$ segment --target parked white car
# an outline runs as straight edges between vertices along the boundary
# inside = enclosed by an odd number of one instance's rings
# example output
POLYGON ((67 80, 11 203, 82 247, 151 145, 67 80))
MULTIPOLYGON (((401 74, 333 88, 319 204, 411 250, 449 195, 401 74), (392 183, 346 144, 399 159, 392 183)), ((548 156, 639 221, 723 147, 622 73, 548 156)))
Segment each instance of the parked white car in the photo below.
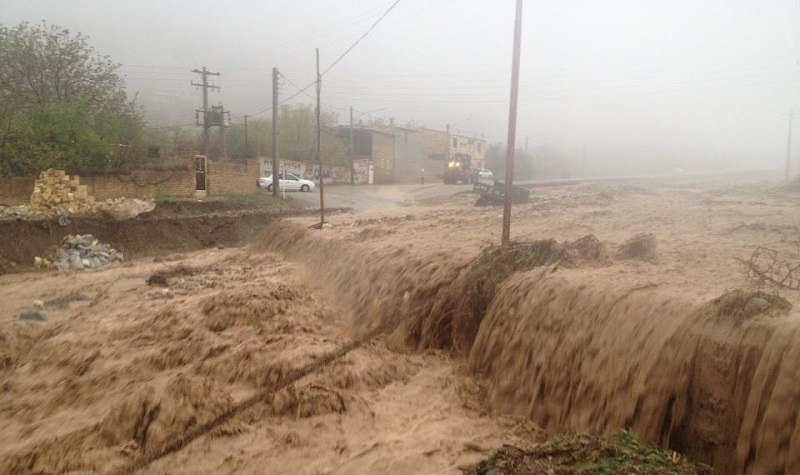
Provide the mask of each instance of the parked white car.
MULTIPOLYGON (((281 172, 281 176, 279 185, 281 190, 292 191, 298 191, 309 192, 315 190, 315 183, 311 181, 303 179, 291 173, 285 172, 281 172)), ((273 188, 273 179, 272 175, 261 177, 257 180, 257 187, 271 192, 273 188)))
POLYGON ((478 169, 477 174, 479 179, 493 180, 493 174, 491 170, 485 169, 478 169))

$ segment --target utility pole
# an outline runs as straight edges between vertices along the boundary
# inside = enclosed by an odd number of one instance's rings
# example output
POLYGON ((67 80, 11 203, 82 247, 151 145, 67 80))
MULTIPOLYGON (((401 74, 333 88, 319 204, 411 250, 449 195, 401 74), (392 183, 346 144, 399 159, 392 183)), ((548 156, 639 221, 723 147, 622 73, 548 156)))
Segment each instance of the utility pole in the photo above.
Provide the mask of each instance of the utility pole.
POLYGON ((445 146, 444 153, 445 168, 447 168, 451 156, 450 153, 450 124, 446 124, 445 146))
POLYGON ((245 151, 245 156, 249 156, 248 153, 248 125, 247 121, 248 115, 244 115, 244 131, 245 151))
POLYGON ((202 83, 196 83, 192 80, 191 85, 203 88, 203 109, 195 112, 203 112, 204 143, 204 154, 208 157, 209 149, 210 125, 208 103, 208 89, 215 89, 220 90, 219 86, 208 84, 208 76, 220 76, 220 72, 209 72, 204 65, 201 70, 195 69, 191 72, 193 72, 201 75, 202 83))
POLYGON ((516 126, 519 82, 520 57, 520 53, 522 18, 522 0, 516 0, 516 7, 512 67, 511 90, 509 116, 508 135, 505 176, 505 194, 502 235, 501 246, 506 247, 510 245, 510 231, 512 188, 515 147, 516 126))
POLYGON ((278 121, 278 111, 279 107, 278 100, 279 73, 277 67, 273 67, 273 84, 272 107, 272 157, 273 197, 277 199, 279 196, 280 180, 278 160, 277 127, 278 121))
POLYGON ((794 111, 792 110, 789 115, 789 127, 788 131, 787 152, 785 167, 785 181, 789 182, 790 176, 791 150, 792 142, 792 137, 793 121, 794 111))
POLYGON ((316 90, 316 107, 317 145, 316 149, 317 159, 319 166, 320 190, 320 214, 321 218, 320 225, 320 229, 324 228, 325 221, 324 198, 324 175, 323 160, 321 152, 321 135, 320 112, 321 79, 321 75, 319 69, 319 48, 316 48, 316 69, 317 73, 316 90))
POLYGON ((355 158, 354 137, 353 122, 353 108, 354 107, 350 106, 349 136, 350 144, 351 166, 351 185, 354 185, 355 181, 355 170, 354 166, 355 158))
POLYGON ((224 112, 223 110, 222 117, 223 122, 220 126, 220 132, 222 144, 223 160, 227 160, 227 140, 225 127, 224 120, 224 112))

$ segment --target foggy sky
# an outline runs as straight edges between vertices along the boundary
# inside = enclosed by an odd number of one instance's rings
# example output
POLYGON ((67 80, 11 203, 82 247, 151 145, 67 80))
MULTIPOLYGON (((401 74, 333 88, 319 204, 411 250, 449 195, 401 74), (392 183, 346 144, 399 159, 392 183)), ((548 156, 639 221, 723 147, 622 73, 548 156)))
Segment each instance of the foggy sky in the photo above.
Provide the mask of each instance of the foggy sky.
MULTIPOLYGON (((578 161, 585 150, 587 174, 668 173, 676 168, 697 172, 782 168, 786 153, 789 110, 800 111, 800 0, 685 0, 668 2, 652 0, 525 1, 517 147, 547 145, 561 151, 569 161, 578 161)), ((194 122, 194 109, 202 105, 201 92, 189 85, 200 78, 190 70, 204 66, 223 74, 212 81, 223 89, 210 95, 211 103, 223 102, 235 121, 271 106, 271 70, 274 65, 292 82, 282 80, 281 100, 314 81, 314 47, 320 47, 321 67, 324 71, 394 2, 390 0, 230 0, 225 2, 174 0, 0 0, 0 17, 5 26, 43 20, 86 34, 95 48, 119 63, 130 93, 138 92, 152 125, 176 125, 194 122)), ((360 112, 383 109, 360 118, 376 117, 442 129, 450 122, 458 132, 483 134, 490 143, 506 141, 514 11, 514 0, 402 0, 380 25, 322 79, 323 106, 346 122, 350 105, 360 112)), ((800 174, 800 140, 794 141, 794 171, 800 174)), ((312 87, 291 102, 311 102, 312 87)), ((800 137, 800 120, 797 116, 795 137, 800 137)))

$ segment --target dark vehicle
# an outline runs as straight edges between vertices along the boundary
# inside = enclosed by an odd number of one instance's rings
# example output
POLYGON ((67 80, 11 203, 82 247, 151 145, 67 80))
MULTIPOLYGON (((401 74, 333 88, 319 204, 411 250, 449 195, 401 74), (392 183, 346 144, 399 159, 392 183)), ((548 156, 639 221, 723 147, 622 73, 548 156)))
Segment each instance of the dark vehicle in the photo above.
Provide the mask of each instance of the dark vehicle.
POLYGON ((467 154, 459 154, 452 155, 449 160, 444 163, 443 180, 445 184, 454 184, 460 181, 466 184, 472 184, 475 180, 475 173, 471 165, 472 157, 467 154))

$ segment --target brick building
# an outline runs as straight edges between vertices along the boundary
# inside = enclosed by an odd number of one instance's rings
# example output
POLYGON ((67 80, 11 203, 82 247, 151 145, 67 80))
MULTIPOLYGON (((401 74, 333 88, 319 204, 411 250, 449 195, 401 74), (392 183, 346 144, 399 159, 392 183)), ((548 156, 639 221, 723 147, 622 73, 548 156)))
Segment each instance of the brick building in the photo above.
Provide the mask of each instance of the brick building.
MULTIPOLYGON (((458 153, 471 155, 473 168, 485 168, 485 159, 486 143, 484 139, 469 135, 453 133, 448 135, 445 131, 392 126, 387 127, 359 126, 352 129, 354 152, 354 168, 356 172, 356 183, 418 183, 423 174, 427 183, 440 179, 444 165, 445 156, 452 156, 458 153), (368 181, 365 174, 370 167, 374 170, 374 181, 368 181)), ((348 143, 350 139, 350 128, 342 125, 339 129, 339 136, 348 143)))

